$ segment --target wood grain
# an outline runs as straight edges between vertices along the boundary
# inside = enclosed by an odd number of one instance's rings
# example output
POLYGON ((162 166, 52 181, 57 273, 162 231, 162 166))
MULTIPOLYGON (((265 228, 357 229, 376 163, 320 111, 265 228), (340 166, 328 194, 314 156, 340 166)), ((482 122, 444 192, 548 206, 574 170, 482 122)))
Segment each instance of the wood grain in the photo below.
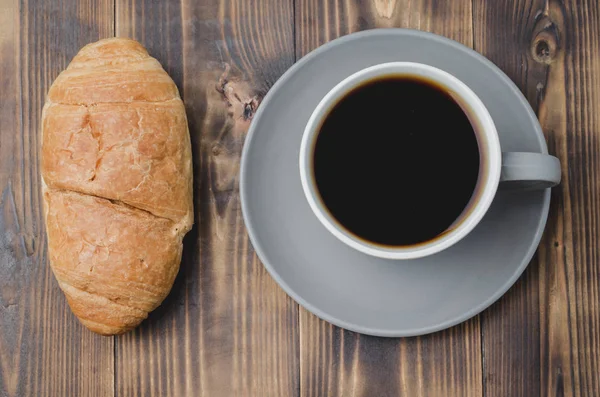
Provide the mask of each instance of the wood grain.
POLYGON ((0 2, 0 84, 2 103, 0 113, 0 396, 64 396, 69 395, 108 396, 113 394, 113 340, 94 335, 83 329, 71 313, 46 261, 46 247, 41 205, 38 150, 39 144, 39 122, 46 91, 53 80, 83 44, 113 34, 112 1, 96 0, 55 2, 4 0, 0 2))
POLYGON ((481 396, 481 370, 479 336, 479 323, 476 318, 449 330, 422 337, 397 339, 370 337, 341 329, 322 320, 301 308, 300 318, 301 330, 301 396, 308 396, 467 396, 481 396))
MULTIPOLYGON (((319 319, 301 308, 300 312, 301 396, 310 396, 477 396, 482 396, 480 328, 477 317, 455 328, 428 336, 402 339, 387 339, 370 337, 339 329, 319 319)), ((346 1, 296 0, 296 47, 299 58, 318 46, 341 35, 364 29, 379 27, 405 27, 421 29, 445 35, 471 47, 473 38, 472 31, 471 1, 398 0, 346 1)))
POLYGON ((187 110, 194 155, 196 225, 185 241, 182 269, 168 300, 135 332, 116 339, 116 395, 285 396, 296 396, 299 387, 297 306, 270 278, 252 250, 242 220, 238 186, 239 161, 244 138, 253 115, 266 91, 294 61, 292 2, 285 0, 152 2, 133 0, 117 0, 117 34, 139 39, 163 65, 179 86, 187 110))
POLYGON ((336 38, 353 32, 375 28, 398 27, 410 28, 428 31, 446 36, 458 41, 468 46, 472 46, 472 31, 471 0, 454 0, 450 1, 438 0, 296 0, 295 10, 296 36, 296 53, 299 58, 321 45, 336 38))
POLYGON ((600 302, 599 298, 600 270, 597 233, 599 218, 598 152, 600 125, 597 110, 599 106, 600 63, 598 39, 600 26, 598 3, 594 1, 559 1, 509 0, 493 6, 488 2, 480 0, 474 2, 475 48, 494 61, 519 85, 536 111, 549 144, 549 150, 560 158, 563 166, 563 183, 554 190, 550 218, 536 261, 530 266, 520 284, 483 316, 485 396, 599 396, 600 352, 600 302), (503 36, 491 32, 504 32, 503 36))
POLYGON ((596 0, 256 0, 152 1, 146 0, 0 0, 0 263, 0 396, 79 396, 146 395, 255 396, 511 396, 600 396, 600 175, 600 7, 596 0), (251 248, 242 222, 238 188, 239 156, 249 124, 265 93, 294 61, 318 46, 341 35, 374 27, 409 27, 435 32, 462 42, 489 57, 519 85, 539 117, 552 153, 561 157, 564 183, 554 191, 549 223, 538 254, 518 283, 498 302, 480 316, 451 329, 419 338, 389 339, 364 336, 332 326, 300 308, 271 280, 251 248), (194 154, 196 225, 186 239, 181 271, 170 296, 135 332, 115 338, 96 337, 75 320, 47 264, 39 183, 39 122, 45 93, 53 80, 83 44, 116 34, 141 40, 175 80, 186 103, 194 154))

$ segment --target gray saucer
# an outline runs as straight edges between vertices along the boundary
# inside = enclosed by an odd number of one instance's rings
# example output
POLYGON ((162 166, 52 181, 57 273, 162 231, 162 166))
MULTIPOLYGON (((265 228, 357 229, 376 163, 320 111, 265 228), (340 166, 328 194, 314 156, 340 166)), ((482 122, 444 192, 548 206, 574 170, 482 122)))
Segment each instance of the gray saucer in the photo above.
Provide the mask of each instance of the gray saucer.
POLYGON ((414 61, 432 65, 451 73, 467 84, 481 99, 490 111, 498 130, 503 151, 548 152, 539 123, 527 102, 515 85, 492 63, 477 53, 453 41, 431 34, 410 30, 392 29, 369 31, 350 35, 330 42, 301 59, 273 86, 256 114, 246 140, 241 163, 241 195, 244 218, 254 247, 271 275, 291 297, 314 314, 338 326, 362 333, 381 336, 413 336, 437 331, 464 321, 480 312, 504 294, 523 271, 534 254, 547 219, 550 197, 550 191, 500 191, 487 215, 476 229, 460 243, 436 255, 423 259, 403 261, 379 259, 365 255, 344 245, 326 230, 311 211, 302 191, 298 166, 299 148, 304 127, 315 106, 332 87, 351 74, 368 66, 391 61, 414 61))

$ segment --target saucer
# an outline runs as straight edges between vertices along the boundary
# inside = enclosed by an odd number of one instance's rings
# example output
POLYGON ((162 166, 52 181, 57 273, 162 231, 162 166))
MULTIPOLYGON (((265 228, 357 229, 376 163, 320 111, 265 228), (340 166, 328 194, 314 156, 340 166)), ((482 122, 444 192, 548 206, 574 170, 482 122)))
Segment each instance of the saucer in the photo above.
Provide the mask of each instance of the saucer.
POLYGON ((240 187, 243 215, 254 248, 270 274, 293 299, 319 317, 343 328, 370 335, 393 337, 422 335, 444 329, 469 319, 493 303, 511 287, 529 263, 540 240, 549 212, 550 190, 532 191, 500 190, 484 219, 469 235, 452 247, 435 255, 415 260, 388 260, 368 256, 345 245, 327 231, 311 210, 302 190, 298 161, 303 130, 312 112, 327 92, 346 77, 366 67, 391 61, 410 61, 432 65, 456 76, 471 88, 485 104, 494 119, 503 151, 517 151, 547 153, 547 147, 537 118, 524 97, 511 80, 486 58, 457 42, 425 32, 401 29, 381 29, 352 34, 332 41, 307 55, 287 71, 270 90, 255 116, 246 139, 242 157, 240 187))

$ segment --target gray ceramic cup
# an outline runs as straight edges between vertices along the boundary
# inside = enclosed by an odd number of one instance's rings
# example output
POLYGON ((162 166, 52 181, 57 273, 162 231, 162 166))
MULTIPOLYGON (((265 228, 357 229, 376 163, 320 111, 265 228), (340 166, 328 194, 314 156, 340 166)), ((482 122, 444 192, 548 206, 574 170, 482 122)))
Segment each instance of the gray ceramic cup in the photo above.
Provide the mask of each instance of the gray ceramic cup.
POLYGON ((488 111, 482 102, 472 90, 461 81, 449 73, 428 65, 410 62, 393 62, 372 66, 355 73, 342 81, 326 94, 313 112, 305 128, 301 144, 299 161, 301 182, 305 196, 313 212, 326 229, 345 244, 365 254, 388 259, 413 259, 435 254, 455 244, 471 232, 483 218, 492 202, 501 183, 512 188, 529 189, 541 189, 551 187, 559 183, 561 178, 561 169, 559 161, 556 157, 540 153, 502 152, 496 128, 488 111), (481 163, 479 179, 472 197, 464 211, 446 231, 436 238, 416 245, 397 247, 385 247, 358 238, 348 231, 331 215, 322 202, 315 183, 312 168, 314 145, 319 129, 330 110, 344 95, 363 82, 391 75, 412 76, 434 82, 445 89, 461 107, 468 117, 474 127, 479 147, 481 163))

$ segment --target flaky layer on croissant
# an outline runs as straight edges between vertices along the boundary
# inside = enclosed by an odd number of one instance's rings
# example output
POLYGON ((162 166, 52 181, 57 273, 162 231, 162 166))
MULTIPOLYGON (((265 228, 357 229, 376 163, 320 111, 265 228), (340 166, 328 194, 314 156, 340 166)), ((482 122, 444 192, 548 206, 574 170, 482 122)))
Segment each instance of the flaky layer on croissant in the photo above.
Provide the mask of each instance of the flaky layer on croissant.
POLYGON ((156 60, 137 42, 129 39, 113 38, 90 44, 81 49, 66 70, 61 73, 50 88, 42 119, 42 176, 50 265, 73 311, 84 325, 93 331, 106 335, 122 333, 134 328, 154 309, 159 305, 170 291, 180 263, 183 237, 190 229, 193 223, 191 146, 184 107, 174 83, 156 60))

